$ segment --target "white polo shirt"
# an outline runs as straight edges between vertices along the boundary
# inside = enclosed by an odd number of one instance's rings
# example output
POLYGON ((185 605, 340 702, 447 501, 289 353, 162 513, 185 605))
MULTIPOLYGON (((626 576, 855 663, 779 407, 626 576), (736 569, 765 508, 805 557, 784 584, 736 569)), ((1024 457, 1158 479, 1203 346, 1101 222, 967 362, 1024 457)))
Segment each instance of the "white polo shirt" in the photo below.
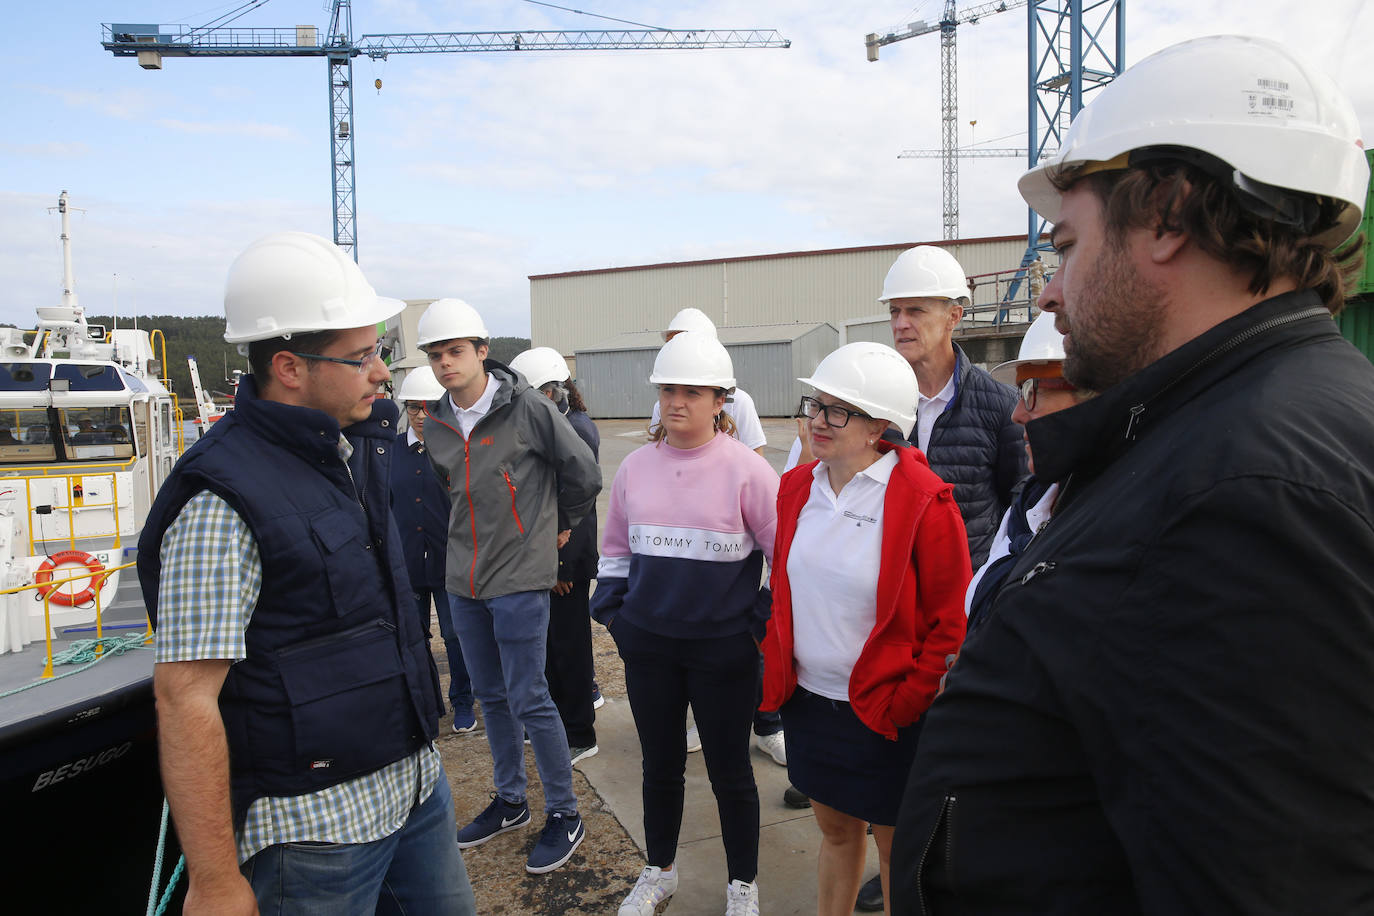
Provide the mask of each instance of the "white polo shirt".
POLYGON ((918 447, 923 453, 927 452, 935 421, 952 400, 956 390, 954 375, 952 373, 949 379, 940 391, 935 396, 928 398, 918 393, 917 418, 918 447))
POLYGON ((876 587, 880 567, 884 502, 887 484, 898 457, 891 450, 872 465, 855 475, 837 495, 831 488, 825 461, 816 464, 809 499, 802 509, 787 559, 787 574, 790 585, 794 638, 793 652, 799 685, 817 695, 849 702, 849 681, 855 664, 876 623, 876 587))
POLYGON ((489 412, 495 394, 500 384, 494 375, 487 373, 487 381, 483 393, 470 408, 459 407, 453 399, 451 393, 447 395, 451 407, 454 411, 461 431, 465 439, 470 436, 471 431, 478 421, 489 412))

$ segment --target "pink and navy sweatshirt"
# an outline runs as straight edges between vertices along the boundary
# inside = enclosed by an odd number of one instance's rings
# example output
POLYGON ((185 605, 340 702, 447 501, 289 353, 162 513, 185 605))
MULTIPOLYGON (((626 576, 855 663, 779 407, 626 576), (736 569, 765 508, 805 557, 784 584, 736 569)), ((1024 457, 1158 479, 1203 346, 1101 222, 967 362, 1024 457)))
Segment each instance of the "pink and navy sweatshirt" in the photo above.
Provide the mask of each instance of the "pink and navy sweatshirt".
POLYGON ((727 434, 718 433, 710 442, 690 450, 675 449, 664 442, 642 446, 621 462, 612 487, 591 614, 604 625, 621 614, 635 626, 673 639, 720 637, 748 631, 761 640, 769 612, 768 591, 760 592, 763 559, 771 560, 776 522, 777 475, 763 458, 727 434))

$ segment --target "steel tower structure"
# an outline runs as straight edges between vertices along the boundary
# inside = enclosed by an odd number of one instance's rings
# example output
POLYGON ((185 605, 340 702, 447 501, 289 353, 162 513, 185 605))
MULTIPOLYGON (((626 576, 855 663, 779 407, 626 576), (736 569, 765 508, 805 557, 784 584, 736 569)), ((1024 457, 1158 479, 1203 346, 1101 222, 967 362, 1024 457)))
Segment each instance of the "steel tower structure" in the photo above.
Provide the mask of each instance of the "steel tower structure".
POLYGON ((1029 0, 998 0, 956 11, 955 0, 946 0, 939 23, 913 22, 903 31, 892 30, 882 36, 871 32, 865 39, 868 61, 873 62, 879 59, 879 47, 936 31, 940 31, 941 51, 941 136, 943 227, 943 237, 947 240, 958 238, 958 159, 965 154, 958 151, 958 115, 957 26, 962 23, 975 24, 983 17, 1024 6, 1029 0))
POLYGON ((250 0, 207 26, 193 28, 180 25, 102 23, 102 46, 117 56, 135 56, 143 69, 160 70, 164 57, 323 57, 327 60, 334 241, 357 258, 353 94, 353 59, 362 55, 383 60, 392 54, 601 50, 635 50, 747 48, 788 48, 791 43, 773 30, 680 30, 658 29, 562 31, 515 31, 364 34, 355 41, 352 34, 351 0, 331 0, 329 26, 321 43, 315 26, 258 29, 228 28, 228 23, 264 4, 267 0, 250 0))

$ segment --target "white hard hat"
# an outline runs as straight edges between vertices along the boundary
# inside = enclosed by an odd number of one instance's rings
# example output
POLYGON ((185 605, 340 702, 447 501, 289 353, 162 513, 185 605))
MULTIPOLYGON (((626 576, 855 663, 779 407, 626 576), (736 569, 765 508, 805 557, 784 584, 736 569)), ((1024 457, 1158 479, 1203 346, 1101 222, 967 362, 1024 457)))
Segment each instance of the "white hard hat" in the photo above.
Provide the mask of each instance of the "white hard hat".
POLYGON ((906 438, 916 423, 916 407, 919 395, 917 379, 908 361, 893 348, 876 342, 855 342, 840 347, 825 357, 810 377, 798 380, 832 396, 847 402, 875 418, 885 419, 897 426, 906 438))
POLYGON ((694 331, 706 334, 712 337, 718 337, 716 327, 710 318, 700 309, 689 307, 681 310, 676 314, 663 334, 665 342, 673 332, 694 331))
POLYGON ((736 387, 732 362, 726 349, 716 338, 697 331, 686 331, 676 335, 664 344, 657 355, 649 382, 653 384, 678 384, 730 389, 736 387))
POLYGON ((1289 192, 1333 199, 1337 205, 1333 219, 1308 227, 1315 241, 1332 248, 1346 240, 1358 226, 1368 187, 1369 170, 1353 105, 1334 81, 1276 42, 1253 37, 1222 35, 1181 42, 1140 61, 1099 91, 1094 101, 1077 115, 1056 155, 1022 175, 1017 184, 1024 199, 1051 222, 1058 218, 1061 194, 1050 179, 1075 167, 1114 160, 1135 151, 1179 147, 1200 151, 1225 163, 1237 188, 1269 203, 1289 192))
POLYGON ((955 258, 945 249, 935 246, 917 246, 901 253, 888 271, 884 281, 883 289, 878 301, 885 303, 893 299, 914 298, 939 298, 956 299, 970 296, 965 273, 955 258))
POLYGON ((1016 384, 1017 367, 1024 364, 1046 364, 1052 362, 1061 362, 1066 358, 1062 334, 1054 327, 1054 314, 1049 312, 1041 312, 1028 329, 1021 343, 1017 359, 1005 362, 995 367, 990 373, 994 379, 1009 384, 1016 384))
POLYGON ((532 387, 539 388, 548 383, 566 381, 570 376, 566 361, 557 350, 549 347, 537 347, 523 351, 511 360, 509 367, 522 375, 532 387))
POLYGON ((404 310, 403 300, 379 297, 352 259, 329 240, 306 232, 290 231, 271 234, 253 242, 233 261, 227 277, 224 296, 226 323, 225 342, 241 344, 278 337, 331 330, 343 330, 378 324, 404 310))
POLYGON ((436 377, 432 369, 426 365, 407 371, 395 399, 402 402, 430 402, 438 400, 444 396, 445 390, 436 377))
POLYGON ((474 339, 487 340, 490 336, 481 317, 475 309, 462 300, 455 298, 441 298, 430 304, 422 314, 417 324, 417 346, 421 348, 433 343, 456 339, 474 339))

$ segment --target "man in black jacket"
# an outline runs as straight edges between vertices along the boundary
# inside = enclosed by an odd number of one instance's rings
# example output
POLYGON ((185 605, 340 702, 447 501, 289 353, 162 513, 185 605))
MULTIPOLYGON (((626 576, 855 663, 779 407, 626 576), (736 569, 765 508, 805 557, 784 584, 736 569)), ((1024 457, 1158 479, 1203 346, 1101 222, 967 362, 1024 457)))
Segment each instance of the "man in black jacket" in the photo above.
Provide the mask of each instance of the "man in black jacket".
POLYGON ((1273 42, 1220 35, 1175 46, 1146 59, 1102 90, 1075 122, 1058 154, 1020 179, 1022 196, 1052 221, 1062 264, 1040 299, 1066 337, 1066 376, 1101 396, 1027 425, 1039 473, 1064 482, 1054 516, 1012 569, 929 712, 896 829, 894 913, 1348 913, 1368 911, 1374 896, 1374 582, 1374 367, 1340 336, 1329 316, 1341 307, 1353 259, 1333 252, 1358 226, 1369 175, 1352 106, 1335 85, 1273 42))

